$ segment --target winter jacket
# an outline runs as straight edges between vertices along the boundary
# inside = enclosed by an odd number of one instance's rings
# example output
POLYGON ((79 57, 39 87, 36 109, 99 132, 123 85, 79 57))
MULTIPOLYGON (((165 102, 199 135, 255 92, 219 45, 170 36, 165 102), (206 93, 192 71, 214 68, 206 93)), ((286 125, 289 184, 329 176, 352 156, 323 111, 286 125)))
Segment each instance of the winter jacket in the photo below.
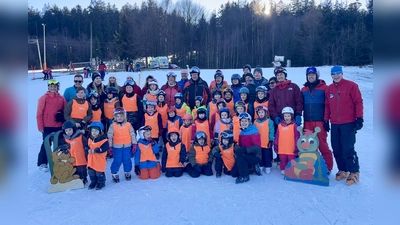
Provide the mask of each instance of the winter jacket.
POLYGON ((189 80, 188 79, 186 80, 181 80, 177 82, 177 83, 182 91, 182 93, 186 84, 189 80))
MULTIPOLYGON (((183 164, 185 162, 186 158, 186 148, 184 144, 183 144, 179 138, 178 139, 175 143, 174 143, 170 141, 170 142, 167 143, 171 146, 169 147, 174 147, 182 143, 179 155, 179 162, 183 164)), ((168 151, 169 150, 165 149, 162 154, 161 164, 162 166, 162 171, 164 171, 167 169, 166 166, 168 158, 168 151)))
POLYGON ((150 141, 140 138, 138 141, 137 149, 134 155, 134 166, 139 165, 140 169, 147 169, 156 168, 157 166, 157 161, 155 160, 153 161, 149 160, 142 162, 140 162, 141 150, 140 148, 141 144, 146 146, 151 145, 152 145, 151 147, 154 154, 160 153, 159 152, 159 147, 158 143, 154 141, 150 142, 150 141))
MULTIPOLYGON (((217 85, 215 80, 213 80, 210 85, 209 89, 211 94, 215 91, 218 90, 220 90, 223 94, 224 89, 230 86, 229 85, 227 82, 228 81, 223 80, 222 83, 223 84, 217 85)), ((223 98, 224 96, 222 95, 221 97, 223 98)))
POLYGON ((353 82, 348 80, 343 79, 337 83, 334 83, 328 86, 325 93, 326 100, 325 105, 325 114, 324 119, 325 121, 329 120, 333 124, 342 124, 355 122, 356 118, 363 118, 363 101, 361 93, 359 88, 357 84, 353 82))
MULTIPOLYGON (((78 89, 74 86, 72 86, 65 89, 65 90, 63 95, 66 101, 67 102, 68 102, 74 98, 76 97, 76 89, 78 89)), ((86 93, 86 97, 90 96, 89 95, 87 88, 85 91, 86 93)))
POLYGON ((133 126, 129 123, 128 123, 125 118, 125 121, 121 123, 114 121, 109 127, 107 134, 109 142, 110 147, 118 148, 122 148, 131 147, 132 145, 137 143, 136 135, 133 126), (114 130, 114 127, 119 128, 116 130, 114 130), (121 142, 122 143, 117 143, 117 142, 121 142))
POLYGON ((94 91, 98 94, 99 94, 100 98, 100 103, 103 103, 104 101, 107 97, 107 93, 105 91, 105 87, 104 85, 104 89, 100 94, 97 89, 96 91, 93 87, 93 82, 92 82, 88 84, 86 90, 87 88, 88 94, 89 94, 94 91))
MULTIPOLYGON (((279 151, 279 139, 282 138, 279 131, 280 127, 286 127, 290 125, 293 125, 294 137, 294 139, 293 154, 296 155, 298 154, 297 142, 300 137, 300 134, 298 130, 297 129, 298 126, 294 123, 289 124, 289 125, 283 121, 278 125, 278 129, 276 131, 274 142, 274 150, 277 154, 279 151)), ((285 139, 282 140, 285 141, 285 139)))
POLYGON ((298 115, 302 116, 303 106, 303 100, 302 95, 298 86, 289 80, 282 82, 278 83, 275 88, 272 89, 271 95, 268 103, 269 107, 270 116, 273 120, 277 117, 281 117, 281 113, 283 108, 288 106, 292 108, 295 112, 295 116, 298 115))
POLYGON ((233 85, 233 84, 230 86, 233 91, 233 97, 232 95, 234 102, 235 105, 240 99, 240 92, 239 94, 240 89, 244 86, 240 83, 237 84, 239 85, 233 85))
POLYGON ((165 91, 166 95, 166 97, 165 101, 167 104, 168 105, 174 105, 175 103, 175 97, 174 99, 175 94, 180 93, 182 93, 182 90, 177 83, 173 86, 170 86, 167 81, 167 83, 162 86, 161 89, 161 90, 165 91))
POLYGON ((308 82, 303 85, 305 86, 301 89, 302 97, 303 95, 304 107, 304 121, 324 121, 325 101, 325 91, 327 87, 327 86, 324 80, 317 80, 316 82, 318 83, 314 88, 310 89, 310 85, 308 82))
POLYGON ((86 99, 80 99, 76 97, 74 99, 67 103, 67 105, 64 110, 64 117, 66 121, 71 120, 72 120, 77 123, 79 123, 83 121, 87 124, 89 124, 89 123, 92 118, 92 111, 91 107, 89 103, 86 99), (71 114, 73 110, 73 106, 74 108, 76 103, 77 104, 80 106, 83 105, 81 106, 87 105, 88 107, 86 114, 83 119, 77 118, 73 118, 72 119, 71 114))
POLYGON ((253 79, 251 83, 254 83, 256 87, 263 86, 267 87, 267 89, 271 89, 269 87, 269 82, 266 78, 262 77, 261 78, 260 80, 253 79))
POLYGON ((256 97, 256 89, 257 87, 253 81, 252 81, 246 85, 244 86, 247 87, 249 90, 248 99, 250 103, 253 103, 255 101, 256 97))
POLYGON ((103 63, 102 63, 98 66, 98 70, 101 71, 106 71, 107 68, 105 64, 103 63))
POLYGON ((210 100, 210 90, 209 90, 207 82, 202 79, 199 76, 198 80, 194 81, 195 80, 191 79, 185 84, 184 93, 184 97, 185 101, 191 109, 195 106, 195 97, 198 96, 202 96, 203 98, 203 105, 207 105, 210 100))
POLYGON ((45 126, 46 127, 61 127, 63 123, 64 122, 56 122, 56 115, 59 110, 63 111, 67 104, 64 98, 58 93, 47 92, 43 96, 39 98, 38 102, 36 118, 37 118, 37 123, 38 129, 39 131, 43 131, 45 126))
POLYGON ((202 147, 203 149, 207 147, 211 149, 210 150, 208 154, 208 163, 212 163, 214 158, 212 154, 212 152, 211 148, 207 144, 207 142, 205 146, 202 146, 200 145, 196 142, 194 142, 190 149, 189 153, 188 154, 189 163, 193 166, 197 165, 196 160, 196 155, 195 146, 202 147))
MULTIPOLYGON (((133 92, 138 95, 142 98, 143 98, 142 91, 142 90, 135 82, 134 84, 134 88, 133 92)), ((122 86, 122 88, 123 92, 120 92, 120 95, 119 96, 121 100, 123 96, 126 92, 126 86, 122 86)))
POLYGON ((253 154, 257 157, 261 159, 261 138, 258 130, 254 124, 250 124, 247 128, 241 131, 239 135, 239 143, 240 147, 244 147, 247 149, 247 153, 249 154, 253 154))
MULTIPOLYGON (((128 93, 124 95, 128 98, 136 98, 136 102, 138 110, 139 111, 131 111, 131 112, 127 110, 127 121, 131 123, 134 127, 135 130, 138 130, 140 127, 142 123, 143 111, 144 113, 142 101, 139 95, 138 95, 133 92, 134 93, 128 93)), ((121 101, 121 105, 126 111, 126 108, 123 104, 122 99, 121 101)))

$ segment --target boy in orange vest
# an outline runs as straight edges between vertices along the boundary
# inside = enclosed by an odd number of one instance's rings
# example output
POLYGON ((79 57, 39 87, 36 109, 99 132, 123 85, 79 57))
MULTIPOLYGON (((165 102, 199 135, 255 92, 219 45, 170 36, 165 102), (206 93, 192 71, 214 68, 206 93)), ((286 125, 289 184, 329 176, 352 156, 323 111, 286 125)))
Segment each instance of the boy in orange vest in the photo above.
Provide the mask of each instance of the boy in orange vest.
POLYGON ((282 110, 282 116, 283 120, 278 126, 277 131, 275 135, 274 145, 274 149, 279 156, 280 160, 280 166, 281 174, 284 175, 284 171, 287 164, 293 159, 297 157, 298 152, 297 145, 297 141, 300 137, 300 133, 297 129, 297 125, 294 122, 294 110, 290 107, 284 107, 282 110))
POLYGON ((69 151, 71 158, 75 159, 73 166, 76 170, 75 174, 79 175, 79 177, 85 185, 88 182, 87 177, 87 158, 88 140, 80 131, 76 129, 76 124, 72 121, 67 121, 62 124, 63 134, 59 136, 59 144, 58 148, 60 149, 69 151))
POLYGON ((260 134, 261 138, 261 150, 262 156, 260 164, 261 167, 263 167, 262 171, 267 174, 271 173, 272 162, 273 156, 272 148, 273 144, 275 131, 274 127, 274 123, 273 121, 269 119, 268 113, 268 109, 265 105, 260 105, 255 109, 258 116, 258 120, 257 118, 254 123, 258 130, 260 134))
POLYGON ((78 87, 76 90, 76 97, 67 103, 67 105, 64 110, 64 118, 66 121, 71 120, 75 122, 77 129, 79 129, 84 133, 85 133, 86 125, 91 121, 92 117, 92 110, 90 106, 89 107, 89 103, 86 99, 86 90, 82 87, 78 87))
POLYGON ((138 141, 137 150, 134 157, 135 163, 135 173, 140 179, 145 180, 150 178, 152 179, 156 179, 160 177, 160 165, 157 161, 156 156, 159 152, 159 148, 158 144, 152 137, 152 128, 149 126, 143 126, 139 128, 138 133, 140 138, 138 141))
POLYGON ((121 104, 118 95, 118 91, 117 89, 113 87, 110 87, 106 89, 107 97, 103 103, 101 107, 104 113, 103 120, 104 121, 103 123, 105 126, 105 131, 107 134, 110 125, 113 123, 114 117, 114 109, 121 106, 121 104))
POLYGON ((126 111, 121 107, 117 107, 114 111, 114 116, 115 118, 109 129, 107 134, 108 136, 110 148, 112 148, 113 156, 113 160, 110 170, 111 168, 112 177, 114 182, 117 183, 120 181, 118 173, 120 167, 123 162, 123 164, 125 175, 125 179, 130 182, 131 176, 132 165, 131 156, 136 150, 136 144, 137 144, 135 132, 131 124, 127 122, 126 117, 126 111))
MULTIPOLYGON (((195 133, 199 131, 203 131, 207 136, 208 137, 207 142, 208 146, 211 146, 211 140, 209 139, 213 139, 213 136, 212 129, 206 116, 206 108, 204 107, 199 107, 197 111, 197 117, 194 122, 195 126, 195 133)), ((194 134, 192 137, 192 140, 194 140, 195 136, 194 134)))
POLYGON ((97 121, 93 121, 89 126, 91 136, 88 140, 88 172, 91 182, 88 188, 89 189, 97 188, 95 190, 99 190, 105 187, 105 179, 106 157, 107 151, 109 148, 109 143, 106 134, 103 133, 104 127, 102 123, 97 121))
POLYGON ((98 94, 94 91, 89 94, 89 102, 91 106, 92 112, 93 115, 91 120, 90 121, 90 122, 97 121, 101 121, 103 116, 102 110, 100 107, 100 99, 98 94))
POLYGON ((162 155, 162 172, 165 172, 166 177, 179 177, 183 175, 184 169, 184 165, 186 158, 186 147, 181 141, 179 137, 179 130, 173 126, 168 134, 168 143, 166 143, 166 148, 162 155))
POLYGON ((218 109, 217 105, 219 100, 222 99, 222 93, 221 91, 217 89, 212 94, 212 99, 209 103, 207 107, 207 110, 206 115, 210 123, 211 123, 211 119, 214 114, 218 111, 218 109))
POLYGON ((191 114, 191 111, 189 106, 184 102, 183 101, 183 97, 182 93, 176 93, 174 97, 175 99, 175 105, 174 105, 176 109, 176 114, 180 117, 181 117, 186 114, 191 114))
POLYGON ((186 167, 186 170, 191 177, 196 178, 202 174, 208 176, 213 176, 212 168, 213 156, 210 147, 207 143, 207 137, 206 133, 202 131, 198 131, 195 135, 194 143, 189 152, 188 159, 189 157, 189 163, 186 167))
POLYGON ((168 106, 165 100, 166 96, 166 95, 165 91, 161 90, 160 89, 157 95, 157 103, 156 110, 161 116, 162 119, 163 133, 162 135, 164 146, 166 142, 167 144, 167 137, 166 139, 167 132, 166 127, 168 115, 167 108, 168 110, 168 106))
POLYGON ((174 106, 170 106, 172 107, 168 107, 167 112, 168 113, 168 117, 166 122, 166 126, 167 134, 171 131, 169 130, 174 127, 178 129, 179 130, 183 123, 182 118, 176 114, 176 110, 174 106))
POLYGON ((121 99, 122 107, 126 110, 127 114, 127 121, 131 123, 131 124, 135 130, 135 131, 139 128, 142 123, 141 118, 142 120, 143 110, 143 105, 142 100, 140 96, 134 92, 134 88, 135 84, 132 80, 126 80, 124 84, 126 93, 125 93, 121 99))
MULTIPOLYGON (((261 105, 267 107, 268 107, 268 101, 269 97, 268 90, 265 86, 260 86, 256 88, 256 93, 257 93, 255 101, 253 105, 255 110, 258 106, 260 106, 261 105)), ((255 111, 254 119, 257 119, 258 117, 257 111, 256 113, 255 111)))
POLYGON ((195 105, 192 111, 192 114, 193 118, 197 118, 197 109, 202 106, 206 107, 203 104, 203 97, 201 96, 196 96, 195 99, 195 105))
POLYGON ((234 151, 235 143, 233 139, 233 132, 230 130, 224 130, 221 134, 221 140, 220 144, 212 149, 212 153, 215 159, 215 165, 216 177, 220 179, 223 170, 225 175, 230 175, 233 177, 238 177, 239 173, 237 167, 235 164, 234 151))
POLYGON ((194 124, 193 123, 193 118, 191 114, 185 114, 183 117, 183 124, 180 128, 180 132, 182 137, 181 140, 183 144, 184 144, 186 148, 186 152, 188 153, 191 147, 193 142, 193 138, 196 131, 196 128, 194 124))
POLYGON ((234 115, 235 112, 234 109, 235 104, 233 98, 233 90, 229 87, 228 87, 224 89, 223 93, 224 99, 226 103, 226 107, 230 110, 230 114, 233 115, 234 115))
POLYGON ((233 130, 233 125, 232 120, 230 116, 230 110, 227 108, 225 107, 220 110, 219 109, 220 118, 216 123, 214 129, 214 146, 218 146, 220 141, 220 137, 219 135, 222 131, 227 130, 233 130))
POLYGON ((239 117, 240 114, 244 112, 246 112, 246 106, 245 102, 239 101, 235 104, 235 112, 236 112, 232 119, 233 127, 233 131, 234 139, 235 143, 239 144, 239 137, 241 130, 240 122, 239 117))
MULTIPOLYGON (((163 129, 162 122, 162 118, 160 114, 156 111, 156 102, 151 100, 147 100, 149 101, 146 101, 146 108, 142 121, 142 126, 148 126, 152 128, 152 138, 155 142, 159 143, 159 137, 162 137, 163 129)), ((162 152, 162 147, 159 146, 161 151, 159 152, 162 152)), ((159 154, 157 154, 157 159, 159 159, 159 154)))

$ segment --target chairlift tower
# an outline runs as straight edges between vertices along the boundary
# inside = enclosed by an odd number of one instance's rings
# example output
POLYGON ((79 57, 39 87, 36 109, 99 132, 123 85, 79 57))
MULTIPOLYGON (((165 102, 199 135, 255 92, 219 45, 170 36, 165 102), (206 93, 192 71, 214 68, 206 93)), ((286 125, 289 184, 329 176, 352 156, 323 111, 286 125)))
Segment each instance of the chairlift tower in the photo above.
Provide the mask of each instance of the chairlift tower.
POLYGON ((36 44, 38 49, 38 53, 40 64, 41 70, 43 70, 43 66, 42 63, 40 50, 38 38, 37 36, 28 36, 28 44, 36 44))

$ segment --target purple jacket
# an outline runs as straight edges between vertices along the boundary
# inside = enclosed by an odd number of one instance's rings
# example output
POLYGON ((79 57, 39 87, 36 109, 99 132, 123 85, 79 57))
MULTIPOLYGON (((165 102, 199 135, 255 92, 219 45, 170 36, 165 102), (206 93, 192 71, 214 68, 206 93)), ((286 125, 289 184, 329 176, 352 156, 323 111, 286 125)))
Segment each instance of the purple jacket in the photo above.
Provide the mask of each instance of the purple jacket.
POLYGON ((295 116, 298 115, 302 116, 303 106, 303 98, 299 86, 293 83, 289 80, 282 82, 278 83, 275 88, 272 89, 270 98, 268 104, 271 119, 274 119, 281 116, 281 112, 283 108, 288 106, 292 108, 295 112, 295 116))

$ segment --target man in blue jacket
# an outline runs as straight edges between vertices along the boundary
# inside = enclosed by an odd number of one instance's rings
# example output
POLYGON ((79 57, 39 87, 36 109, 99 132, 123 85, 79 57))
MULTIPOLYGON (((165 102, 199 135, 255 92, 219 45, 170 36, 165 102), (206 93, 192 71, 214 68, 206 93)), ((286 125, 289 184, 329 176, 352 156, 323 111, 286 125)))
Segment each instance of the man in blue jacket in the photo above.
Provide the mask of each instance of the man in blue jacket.
POLYGON ((181 89, 182 91, 183 92, 185 84, 189 81, 188 78, 188 71, 184 69, 184 70, 181 71, 181 80, 177 82, 177 83, 181 89))
MULTIPOLYGON (((76 90, 78 87, 82 87, 83 83, 83 76, 78 74, 74 76, 74 85, 66 89, 65 90, 63 95, 66 101, 68 102, 74 98, 75 96, 76 98, 76 90)), ((85 88, 86 93, 86 97, 88 97, 88 92, 85 88)))

